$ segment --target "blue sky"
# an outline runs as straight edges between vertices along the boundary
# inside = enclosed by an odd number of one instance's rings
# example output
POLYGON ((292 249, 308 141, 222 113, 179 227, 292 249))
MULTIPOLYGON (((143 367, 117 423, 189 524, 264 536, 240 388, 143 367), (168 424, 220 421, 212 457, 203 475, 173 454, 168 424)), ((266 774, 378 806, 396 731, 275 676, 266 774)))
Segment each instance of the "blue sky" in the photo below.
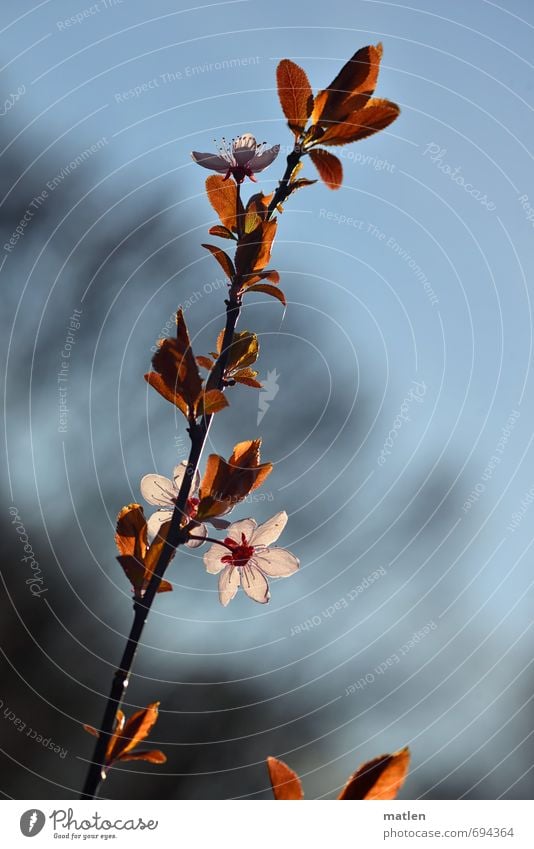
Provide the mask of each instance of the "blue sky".
MULTIPOLYGON (((293 514, 284 540, 300 554, 304 567, 298 578, 276 584, 267 611, 237 599, 228 620, 195 557, 180 576, 174 604, 165 608, 178 653, 191 651, 201 665, 223 640, 228 676, 255 675, 265 664, 279 699, 296 677, 309 710, 317 710, 317 748, 303 739, 289 757, 309 775, 317 796, 351 769, 354 747, 365 755, 412 740, 418 765, 413 787, 419 794, 467 757, 465 787, 471 787, 523 738, 523 720, 504 725, 525 699, 523 669, 531 654, 530 626, 532 515, 526 507, 516 528, 510 526, 534 480, 531 443, 533 414, 531 281, 533 269, 534 201, 532 170, 533 11, 529 2, 426 2, 415 5, 367 0, 316 5, 239 1, 186 8, 171 2, 18 3, 17 18, 3 23, 4 92, 22 92, 5 117, 8 143, 25 159, 28 204, 63 167, 100 140, 102 145, 77 170, 100 213, 76 196, 77 240, 58 221, 36 241, 29 232, 5 258, 2 274, 17 282, 8 296, 14 313, 7 385, 20 410, 7 432, 13 499, 46 526, 53 539, 78 520, 88 540, 85 556, 99 565, 106 618, 120 618, 126 590, 113 564, 112 525, 119 505, 138 497, 138 480, 145 471, 170 472, 184 429, 143 384, 151 347, 174 308, 199 290, 204 294, 186 313, 198 345, 208 351, 221 316, 222 294, 215 288, 218 271, 199 246, 213 217, 203 192, 204 173, 189 158, 190 149, 212 150, 213 139, 249 131, 270 143, 291 144, 274 85, 277 60, 287 56, 305 66, 314 90, 326 85, 359 46, 382 40, 385 53, 376 94, 400 103, 402 115, 387 131, 340 151, 346 179, 337 193, 320 184, 295 194, 281 217, 273 263, 280 271, 289 309, 258 299, 247 308, 244 321, 262 332, 262 375, 277 368, 280 389, 261 425, 266 451, 276 463, 271 485, 277 507, 293 514), (151 192, 159 193, 161 228, 154 243, 138 244, 139 259, 111 284, 98 308, 76 277, 76 261, 90 235, 143 208, 151 192), (42 333, 61 349, 65 324, 75 307, 92 319, 91 335, 72 356, 69 433, 58 435, 54 367, 38 372, 42 333), (290 638, 290 628, 332 605, 381 565, 388 573, 355 602, 304 635, 290 638), (393 669, 351 700, 343 689, 398 652, 410 635, 430 621, 439 625, 393 669), (30 388, 17 384, 15 362, 29 339, 35 342, 37 377, 30 388), (177 265, 166 279, 152 279, 146 257, 168 244, 177 251, 177 265), (376 461, 407 396, 409 409, 386 463, 376 461), (270 647, 239 654, 244 642, 259 646, 272 640, 270 647), (413 399, 413 385, 425 386, 420 402, 413 399)), ((212 449, 224 454, 236 440, 256 434, 257 398, 239 389, 235 409, 214 428, 212 449)), ((505 792, 521 772, 508 762, 482 786, 489 796, 505 792)), ((281 160, 263 175, 260 187, 269 191, 281 176, 281 160)), ((148 633, 156 652, 163 639, 157 618, 148 633)), ((192 657, 180 656, 180 675, 185 676, 192 657)), ((158 654, 165 678, 174 662, 158 654)), ((258 518, 267 518, 271 505, 261 503, 258 518)), ((310 161, 303 174, 315 177, 310 161)))

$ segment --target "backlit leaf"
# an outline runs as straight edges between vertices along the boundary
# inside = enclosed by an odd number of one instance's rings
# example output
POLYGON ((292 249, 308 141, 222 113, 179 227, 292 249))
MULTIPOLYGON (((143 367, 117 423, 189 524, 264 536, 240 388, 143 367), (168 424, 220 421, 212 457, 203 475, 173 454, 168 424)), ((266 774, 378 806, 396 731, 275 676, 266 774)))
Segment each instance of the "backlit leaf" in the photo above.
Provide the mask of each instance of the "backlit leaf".
POLYGON ((197 409, 198 415, 208 415, 215 414, 229 405, 229 403, 222 391, 217 389, 212 389, 203 393, 199 401, 199 404, 197 409))
POLYGON ((299 800, 303 799, 303 792, 301 783, 296 773, 287 766, 284 762, 272 757, 267 757, 267 765, 274 796, 276 800, 299 800))
POLYGON ((362 108, 376 87, 382 54, 382 44, 367 46, 358 50, 344 66, 327 88, 317 95, 312 116, 312 124, 334 121, 344 121, 349 114, 357 109, 362 108))
POLYGON ((231 231, 225 227, 218 225, 214 225, 208 231, 210 235, 220 236, 219 237, 227 239, 235 239, 235 237, 231 231))
POLYGON ((208 244, 201 244, 204 248, 211 252, 220 265, 227 277, 232 280, 235 275, 235 271, 233 263, 230 257, 220 248, 216 246, 208 244))
POLYGON ((236 214, 242 216, 244 212, 243 206, 241 201, 237 202, 237 188, 236 183, 232 180, 225 180, 223 176, 218 174, 214 174, 209 176, 206 181, 206 189, 209 201, 219 217, 223 226, 231 231, 237 232, 236 219, 236 214))
POLYGON ((205 356, 197 356, 196 358, 198 365, 208 370, 211 370, 215 362, 210 358, 205 356))
POLYGON ((118 759, 132 750, 148 736, 158 717, 158 712, 159 702, 153 702, 145 708, 134 713, 126 723, 120 735, 114 743, 112 750, 108 754, 110 761, 118 759))
POLYGON ((159 750, 139 750, 121 756, 120 758, 121 762, 130 761, 143 761, 155 764, 162 764, 166 762, 167 758, 164 753, 159 750))
POLYGON ((180 409, 183 414, 187 417, 188 413, 188 406, 184 398, 175 390, 173 391, 165 382, 161 376, 155 372, 151 372, 144 375, 145 380, 161 395, 180 409))
POLYGON ((238 383, 244 384, 254 388, 262 389, 262 384, 258 381, 256 379, 258 372, 253 370, 249 368, 243 368, 238 371, 233 373, 232 378, 238 383))
POLYGON ((281 289, 277 287, 270 284, 258 283, 246 288, 246 292, 261 292, 269 295, 277 299, 285 306, 287 305, 286 301, 285 296, 281 289))
MULTIPOLYGON (((234 332, 232 342, 228 347, 228 354, 226 368, 226 372, 230 373, 236 369, 245 367, 251 365, 257 360, 259 353, 259 344, 257 335, 249 331, 243 331, 239 332, 234 332)), ((224 330, 219 333, 217 340, 217 352, 221 355, 224 336, 224 330)))
POLYGON ((404 783, 408 772, 410 756, 408 747, 392 754, 382 755, 363 764, 349 779, 338 798, 342 800, 388 800, 396 798, 398 792, 404 783))
POLYGON ((310 149, 309 155, 313 163, 317 169, 322 180, 329 188, 334 190, 339 188, 342 184, 343 174, 342 164, 337 157, 327 151, 320 149, 310 149))
POLYGON ((275 269, 266 269, 262 271, 248 275, 244 278, 243 289, 245 289, 264 279, 266 279, 276 284, 278 284, 280 280, 280 275, 275 269))
POLYGON ((317 182, 317 180, 313 180, 306 178, 300 178, 290 183, 291 194, 292 193, 302 188, 313 185, 317 182))
POLYGON ((260 452, 261 440, 251 440, 237 444, 228 462, 218 455, 209 455, 205 472, 200 485, 200 502, 197 508, 197 516, 198 520, 219 515, 245 498, 252 491, 261 485, 272 470, 272 463, 260 463, 260 452))
POLYGON ((308 78, 305 72, 300 66, 288 59, 283 59, 277 67, 277 80, 278 92, 282 109, 288 121, 289 127, 298 135, 304 129, 313 109, 313 95, 308 78))
POLYGON ((336 123, 329 125, 320 139, 320 144, 331 145, 342 145, 361 140, 389 126, 400 114, 400 108, 394 103, 387 100, 374 98, 369 100, 367 106, 350 114, 344 123, 336 123))
POLYGON ((270 259, 272 245, 276 232, 277 223, 275 218, 267 221, 262 221, 258 227, 250 233, 245 235, 239 242, 237 247, 235 259, 237 273, 242 276, 266 267, 270 259))
POLYGON ((138 504, 134 503, 126 506, 121 510, 117 518, 115 539, 117 547, 121 555, 130 556, 143 559, 146 552, 147 544, 146 521, 144 514, 143 507, 138 504))
POLYGON ((186 416, 193 415, 202 389, 202 381, 198 370, 198 366, 190 344, 189 336, 181 308, 177 313, 177 337, 160 340, 157 352, 153 356, 152 363, 156 373, 160 375, 161 380, 156 380, 151 372, 144 378, 165 397, 177 406, 186 416))

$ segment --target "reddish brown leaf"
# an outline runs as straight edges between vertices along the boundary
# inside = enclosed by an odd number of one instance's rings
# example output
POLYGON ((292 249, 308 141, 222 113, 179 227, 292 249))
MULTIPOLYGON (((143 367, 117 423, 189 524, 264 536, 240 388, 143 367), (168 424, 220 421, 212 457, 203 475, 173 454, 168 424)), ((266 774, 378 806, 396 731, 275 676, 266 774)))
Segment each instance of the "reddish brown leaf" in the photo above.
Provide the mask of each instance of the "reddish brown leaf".
POLYGON ((121 762, 130 761, 143 761, 155 764, 164 764, 167 760, 165 754, 159 750, 139 750, 121 756, 120 758, 121 762))
POLYGON ((151 373, 145 377, 160 393, 177 405, 186 416, 194 414, 195 408, 202 389, 202 383, 195 358, 190 343, 189 336, 181 308, 177 313, 177 337, 160 340, 157 352, 153 356, 152 363, 155 370, 161 377, 164 385, 164 392, 160 381, 154 380, 151 373), (186 408, 184 412, 184 401, 186 408))
POLYGON ((285 296, 281 289, 277 287, 270 284, 260 283, 259 284, 255 284, 249 287, 247 287, 246 292, 261 292, 269 295, 277 299, 285 306, 287 305, 286 301, 285 296))
POLYGON ((134 503, 122 508, 117 518, 115 539, 117 547, 121 555, 130 556, 143 560, 146 552, 147 544, 146 521, 143 509, 141 505, 134 503))
POLYGON ((275 269, 267 269, 260 272, 251 274, 246 276, 243 285, 244 290, 258 282, 265 279, 270 281, 275 284, 278 284, 280 280, 280 275, 275 269))
POLYGON ((216 413, 230 405, 223 392, 217 389, 207 391, 201 395, 197 411, 198 415, 210 415, 216 413))
POLYGON ((305 71, 295 63, 285 58, 279 64, 277 68, 277 80, 278 92, 282 109, 288 121, 289 127, 298 135, 303 131, 312 112, 313 106, 313 96, 310 84, 305 71))
POLYGON ((158 717, 158 713, 159 701, 151 704, 145 708, 134 713, 126 723, 116 740, 112 740, 113 746, 108 749, 108 758, 110 762, 120 759, 132 750, 148 736, 158 717))
POLYGON ((242 276, 258 270, 263 270, 267 265, 270 259, 272 245, 276 232, 277 223, 275 218, 271 220, 261 222, 258 227, 251 232, 240 239, 236 250, 235 260, 237 273, 242 276))
MULTIPOLYGON (((230 375, 235 369, 242 368, 251 365, 257 360, 259 353, 259 344, 257 335, 249 331, 243 331, 239 332, 234 332, 232 342, 228 347, 228 354, 225 372, 230 375)), ((217 349, 219 356, 222 352, 222 348, 224 337, 224 330, 219 333, 217 340, 217 349)))
POLYGON ((300 178, 290 183, 291 194, 292 193, 302 188, 313 185, 318 181, 305 178, 300 178))
MULTIPOLYGON (((141 596, 147 587, 163 546, 170 522, 163 523, 158 535, 147 550, 147 529, 142 509, 137 505, 130 505, 122 510, 118 518, 116 540, 119 551, 128 551, 131 547, 127 533, 130 528, 135 527, 137 530, 139 543, 133 554, 121 554, 117 558, 132 586, 136 596, 141 596)), ((158 588, 158 593, 172 591, 172 586, 166 581, 162 580, 158 588)))
POLYGON ((267 765, 274 796, 276 800, 303 800, 303 792, 301 783, 296 773, 287 766, 284 762, 272 757, 267 757, 267 765))
POLYGON ((211 227, 208 231, 210 235, 214 235, 222 238, 229 239, 235 239, 235 237, 231 231, 225 227, 218 225, 216 225, 211 227))
POLYGON ((176 391, 171 389, 165 382, 161 376, 155 372, 151 372, 144 375, 145 380, 158 392, 167 400, 180 409, 186 418, 188 414, 188 406, 184 398, 176 391))
POLYGON ((224 272, 231 281, 235 275, 235 269, 231 258, 220 248, 216 246, 208 244, 201 244, 204 248, 211 252, 220 265, 224 272))
POLYGON ((351 112, 364 106, 367 100, 372 94, 376 86, 382 55, 382 44, 366 46, 358 50, 344 66, 328 87, 317 95, 311 123, 319 123, 337 121, 343 122, 351 112))
POLYGON ((244 213, 243 204, 239 202, 239 211, 237 206, 237 186, 233 180, 225 180, 222 175, 215 174, 208 177, 206 181, 206 189, 210 203, 219 216, 222 224, 226 229, 236 232, 237 228, 236 223, 236 215, 238 211, 240 216, 244 213))
POLYGON ((211 370, 214 364, 214 362, 211 358, 203 356, 197 356, 196 358, 198 365, 208 370, 211 370))
POLYGON ((373 98, 369 100, 367 106, 350 114, 344 123, 336 123, 329 125, 320 139, 320 144, 331 145, 342 145, 361 140, 389 126, 400 114, 400 109, 396 104, 387 100, 373 98))
POLYGON ((98 731, 92 726, 84 724, 83 729, 88 733, 98 738, 100 736, 98 731))
POLYGON ((244 368, 232 374, 232 378, 237 382, 251 387, 261 389, 263 385, 258 381, 256 379, 258 372, 253 370, 249 368, 244 368))
POLYGON ((337 157, 327 151, 320 149, 310 149, 309 155, 313 163, 317 169, 322 180, 329 188, 334 190, 339 188, 342 184, 343 174, 342 164, 337 157))
POLYGON ((392 754, 382 755, 363 764, 349 779, 338 798, 342 800, 388 800, 396 798, 398 792, 404 783, 408 772, 410 756, 408 747, 392 754))
POLYGON ((213 516, 219 515, 245 498, 252 491, 261 485, 272 470, 272 463, 260 463, 260 450, 261 440, 244 441, 236 445, 228 462, 218 455, 209 455, 206 466, 206 470, 200 485, 200 502, 197 509, 197 518, 201 520, 213 516))

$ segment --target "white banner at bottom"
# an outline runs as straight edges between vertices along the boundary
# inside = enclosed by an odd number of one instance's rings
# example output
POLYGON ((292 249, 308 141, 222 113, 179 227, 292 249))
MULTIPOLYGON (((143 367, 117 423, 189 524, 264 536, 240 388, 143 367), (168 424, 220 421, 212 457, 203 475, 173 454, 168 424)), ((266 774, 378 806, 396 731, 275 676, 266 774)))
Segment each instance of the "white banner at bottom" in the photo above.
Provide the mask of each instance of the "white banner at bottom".
POLYGON ((1 802, 2 845, 7 848, 26 846, 35 838, 34 848, 71 844, 126 847, 135 846, 166 848, 184 845, 225 849, 284 849, 295 844, 311 849, 390 846, 451 847, 508 847, 512 849, 532 849, 534 845, 534 827, 532 821, 532 803, 528 801, 436 801, 354 802, 340 806, 337 802, 323 801, 291 802, 283 804, 260 801, 110 801, 9 801, 1 802))

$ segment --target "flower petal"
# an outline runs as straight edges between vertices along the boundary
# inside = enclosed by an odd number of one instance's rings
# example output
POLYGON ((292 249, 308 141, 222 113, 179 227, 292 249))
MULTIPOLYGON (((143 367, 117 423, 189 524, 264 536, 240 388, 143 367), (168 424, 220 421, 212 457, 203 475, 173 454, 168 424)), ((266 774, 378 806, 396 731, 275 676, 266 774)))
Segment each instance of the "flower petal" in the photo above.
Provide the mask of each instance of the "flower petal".
POLYGON ((247 133, 236 138, 233 143, 232 152, 237 164, 240 166, 246 165, 254 156, 256 151, 257 146, 256 139, 251 134, 247 133))
POLYGON ((229 163, 221 157, 213 154, 193 151, 191 155, 194 161, 201 166, 220 173, 226 173, 229 168, 229 163))
POLYGON ((173 511, 161 509, 152 514, 147 521, 147 535, 149 544, 151 544, 155 538, 159 533, 162 524, 172 519, 173 511))
POLYGON ((221 561, 224 556, 229 554, 228 550, 224 545, 213 544, 209 549, 209 550, 204 553, 203 558, 208 573, 213 574, 217 574, 228 565, 221 561))
POLYGON ((278 539, 287 523, 288 517, 286 511, 281 511, 270 519, 258 526, 252 535, 250 541, 253 546, 262 545, 267 546, 278 539))
POLYGON ((219 579, 219 583, 218 587, 219 591, 219 600, 223 606, 227 606, 230 601, 234 598, 239 587, 241 580, 239 569, 228 565, 221 574, 219 579))
POLYGON ((187 467, 187 461, 185 460, 173 468, 173 478, 174 486, 177 491, 179 490, 187 467))
MULTIPOLYGON (((195 536, 202 537, 206 537, 208 533, 208 530, 205 524, 200 524, 199 526, 194 528, 192 532, 195 536)), ((204 540, 191 539, 185 544, 190 548, 197 548, 203 544, 204 540)))
POLYGON ((249 541, 258 526, 255 520, 251 518, 247 518, 233 523, 229 526, 226 532, 226 536, 237 542, 241 543, 242 539, 242 534, 244 534, 247 541, 249 541))
POLYGON ((254 561, 267 576, 274 577, 287 577, 294 573, 298 570, 300 563, 298 558, 290 552, 282 548, 266 548, 265 551, 254 554, 254 561))
POLYGON ((227 520, 225 520, 218 518, 211 518, 206 520, 210 524, 215 528, 219 530, 228 528, 231 523, 227 520))
POLYGON ((251 564, 241 569, 241 585, 246 594, 255 601, 263 604, 268 602, 270 598, 269 588, 268 583, 262 571, 251 564))
POLYGON ((276 145, 261 153, 257 154, 249 161, 248 165, 253 172, 258 172, 263 170, 271 164, 277 156, 280 149, 280 145, 276 145))
POLYGON ((176 493, 171 480, 163 476, 155 474, 144 475, 140 483, 140 490, 143 497, 148 503, 159 506, 174 506, 174 499, 176 493))

